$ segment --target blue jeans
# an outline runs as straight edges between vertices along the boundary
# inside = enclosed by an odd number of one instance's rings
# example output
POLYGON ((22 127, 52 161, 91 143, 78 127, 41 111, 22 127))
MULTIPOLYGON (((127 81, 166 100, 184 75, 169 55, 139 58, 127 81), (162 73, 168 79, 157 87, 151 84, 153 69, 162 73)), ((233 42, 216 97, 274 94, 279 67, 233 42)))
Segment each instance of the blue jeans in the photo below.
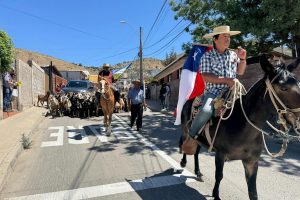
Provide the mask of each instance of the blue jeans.
POLYGON ((199 131, 206 123, 212 116, 214 112, 214 106, 212 103, 212 99, 213 101, 216 97, 217 96, 211 93, 204 93, 204 94, 202 97, 202 102, 203 102, 195 118, 192 123, 190 128, 189 135, 193 138, 196 136, 199 131))
POLYGON ((10 107, 11 93, 10 89, 11 88, 3 87, 3 111, 6 112, 10 107))

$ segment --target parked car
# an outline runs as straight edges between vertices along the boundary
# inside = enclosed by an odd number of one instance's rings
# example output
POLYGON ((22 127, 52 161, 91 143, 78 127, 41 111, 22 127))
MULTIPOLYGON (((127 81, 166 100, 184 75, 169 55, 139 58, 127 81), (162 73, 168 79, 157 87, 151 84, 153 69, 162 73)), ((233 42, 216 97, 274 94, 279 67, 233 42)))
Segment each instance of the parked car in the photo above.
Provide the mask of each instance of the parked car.
POLYGON ((93 88, 93 83, 89 81, 85 80, 70 80, 66 86, 62 88, 63 92, 67 93, 70 92, 91 92, 95 90, 94 86, 93 88))

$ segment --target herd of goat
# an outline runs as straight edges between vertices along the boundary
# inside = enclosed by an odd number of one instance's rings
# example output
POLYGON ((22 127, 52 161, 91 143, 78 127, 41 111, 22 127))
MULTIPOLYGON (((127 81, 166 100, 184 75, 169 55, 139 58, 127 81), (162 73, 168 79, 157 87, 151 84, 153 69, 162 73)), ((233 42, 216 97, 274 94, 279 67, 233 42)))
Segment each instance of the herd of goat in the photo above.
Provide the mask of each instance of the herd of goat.
MULTIPOLYGON (((88 118, 94 116, 98 116, 102 114, 100 104, 99 105, 100 94, 95 92, 83 93, 65 93, 51 94, 48 91, 46 95, 39 95, 38 98, 37 106, 39 106, 39 102, 43 106, 43 102, 47 102, 47 106, 49 110, 49 114, 54 117, 59 116, 68 116, 73 117, 88 118)), ((120 94, 117 90, 115 94, 117 100, 115 106, 115 112, 119 112, 122 110, 127 111, 127 101, 126 94, 120 94)))

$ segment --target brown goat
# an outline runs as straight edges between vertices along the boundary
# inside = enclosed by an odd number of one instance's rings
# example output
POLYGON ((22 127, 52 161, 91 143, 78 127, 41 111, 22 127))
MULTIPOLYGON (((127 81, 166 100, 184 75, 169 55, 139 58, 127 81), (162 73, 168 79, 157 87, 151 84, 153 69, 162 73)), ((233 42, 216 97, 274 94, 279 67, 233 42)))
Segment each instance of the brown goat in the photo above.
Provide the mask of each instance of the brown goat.
POLYGON ((40 102, 41 103, 42 107, 43 105, 46 100, 47 104, 47 108, 48 106, 48 100, 50 93, 50 91, 49 91, 45 94, 47 95, 38 95, 38 99, 37 104, 38 107, 40 102))

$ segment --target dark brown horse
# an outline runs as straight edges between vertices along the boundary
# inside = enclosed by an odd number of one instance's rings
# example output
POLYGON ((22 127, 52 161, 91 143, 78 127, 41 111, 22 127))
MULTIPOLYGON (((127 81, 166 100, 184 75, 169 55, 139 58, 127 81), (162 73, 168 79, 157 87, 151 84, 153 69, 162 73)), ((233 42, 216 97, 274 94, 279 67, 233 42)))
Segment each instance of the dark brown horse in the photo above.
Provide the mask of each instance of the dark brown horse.
POLYGON ((103 112, 104 122, 104 126, 106 127, 106 131, 107 135, 110 135, 111 133, 111 127, 112 115, 114 111, 115 100, 114 93, 107 78, 103 77, 104 78, 100 78, 98 84, 99 84, 100 96, 100 104, 103 112))
MULTIPOLYGON (((225 161, 236 160, 241 160, 244 167, 249 197, 252 200, 258 199, 256 184, 258 166, 258 162, 263 149, 263 136, 259 129, 262 129, 270 115, 276 115, 283 118, 287 122, 284 125, 292 127, 296 133, 299 133, 300 103, 300 84, 296 77, 291 72, 300 64, 300 57, 293 63, 287 66, 283 64, 271 64, 264 54, 260 59, 261 66, 265 73, 265 76, 251 87, 247 94, 242 96, 241 100, 235 101, 233 111, 229 119, 221 121, 213 146, 215 153, 215 183, 212 195, 216 199, 220 199, 219 194, 219 189, 220 183, 223 177, 223 168, 225 161), (271 93, 274 95, 269 95, 271 93)), ((183 139, 187 139, 188 135, 190 112, 192 104, 190 100, 183 106, 182 116, 183 139)), ((199 133, 198 142, 203 146, 208 147, 208 143, 203 133, 199 133)), ((213 124, 210 128, 210 133, 212 139, 214 135, 219 118, 213 118, 213 124)), ((226 117, 229 112, 229 110, 225 114, 226 117)))

